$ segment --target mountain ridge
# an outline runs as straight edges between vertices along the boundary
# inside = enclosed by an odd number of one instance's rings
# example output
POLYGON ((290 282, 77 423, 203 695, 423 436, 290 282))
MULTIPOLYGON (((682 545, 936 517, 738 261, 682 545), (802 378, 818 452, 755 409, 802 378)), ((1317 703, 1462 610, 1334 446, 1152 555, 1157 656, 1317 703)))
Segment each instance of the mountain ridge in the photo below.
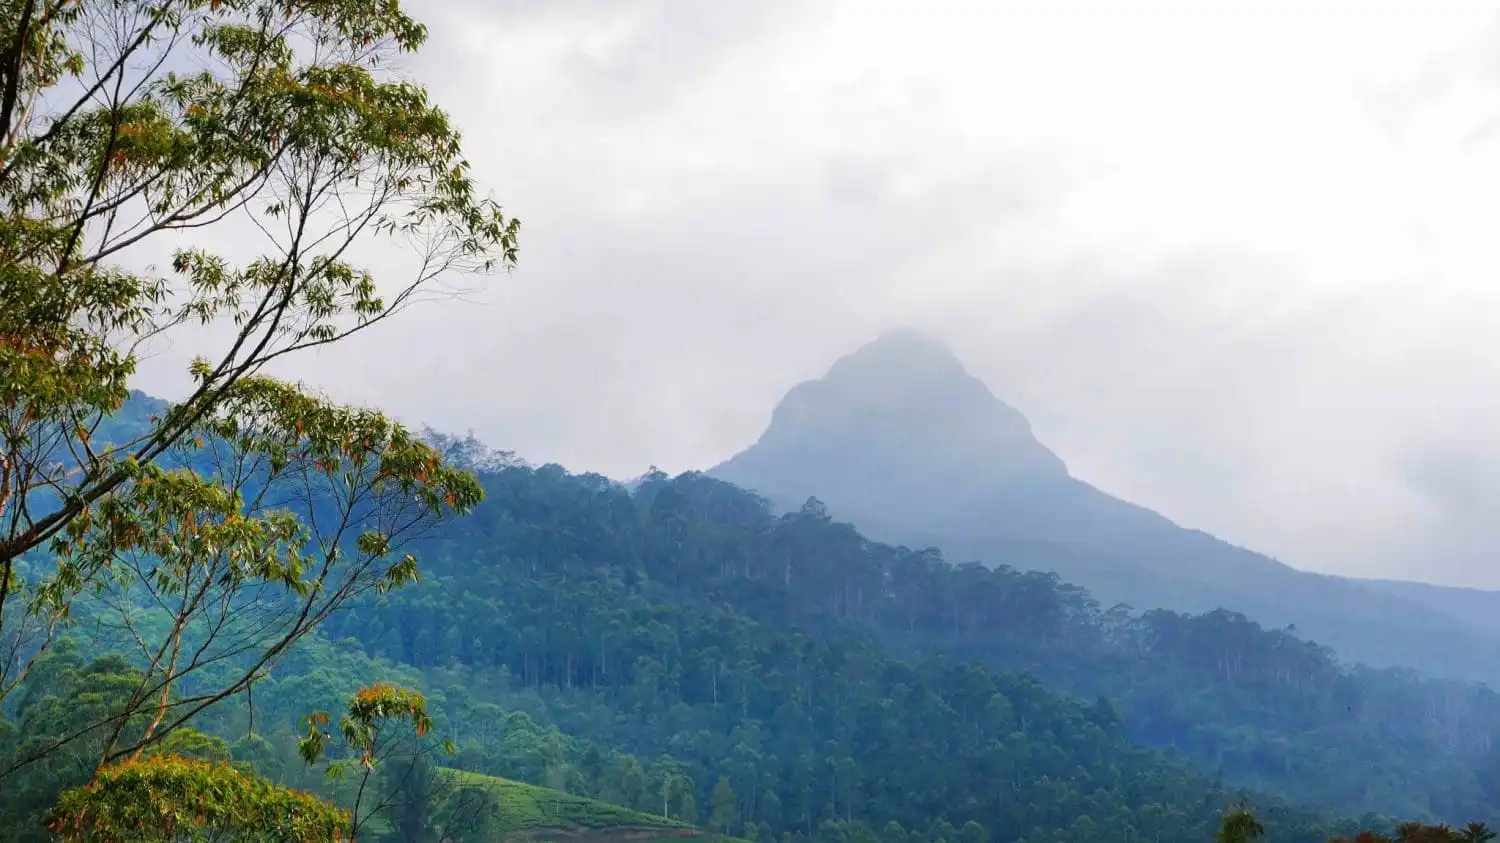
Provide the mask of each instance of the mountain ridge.
POLYGON ((1026 418, 971 375, 946 344, 909 329, 886 333, 833 363, 824 376, 792 386, 774 411, 766 431, 751 445, 705 473, 763 494, 779 507, 791 509, 811 495, 873 537, 890 542, 943 548, 951 557, 1055 571, 1108 601, 1195 613, 1225 607, 1272 626, 1293 625, 1352 660, 1378 667, 1402 666, 1446 676, 1500 684, 1500 625, 1475 624, 1430 592, 1308 572, 1178 523, 1158 512, 1115 497, 1072 475, 1062 460, 1035 437, 1026 418))

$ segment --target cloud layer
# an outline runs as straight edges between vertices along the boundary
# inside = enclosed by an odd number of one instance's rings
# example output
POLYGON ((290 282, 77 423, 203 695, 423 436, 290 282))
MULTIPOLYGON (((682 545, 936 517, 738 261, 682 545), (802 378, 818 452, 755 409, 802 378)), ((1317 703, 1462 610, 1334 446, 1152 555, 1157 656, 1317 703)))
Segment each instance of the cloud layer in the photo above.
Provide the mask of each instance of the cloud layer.
MULTIPOLYGON (((1500 341, 1492 339, 1500 303, 1500 44, 1496 6, 1473 4, 1167 4, 628 2, 431 3, 432 44, 410 67, 464 126, 477 175, 523 220, 522 268, 467 302, 415 309, 400 325, 300 362, 296 373, 347 399, 379 404, 411 419, 465 430, 532 458, 627 477, 654 463, 670 471, 709 466, 756 438, 780 394, 887 327, 912 323, 942 334, 995 392, 1023 411, 1078 476, 1185 523, 1321 571, 1500 585, 1500 521, 1500 341)), ((147 365, 142 385, 171 391, 182 354, 173 348, 147 365)))

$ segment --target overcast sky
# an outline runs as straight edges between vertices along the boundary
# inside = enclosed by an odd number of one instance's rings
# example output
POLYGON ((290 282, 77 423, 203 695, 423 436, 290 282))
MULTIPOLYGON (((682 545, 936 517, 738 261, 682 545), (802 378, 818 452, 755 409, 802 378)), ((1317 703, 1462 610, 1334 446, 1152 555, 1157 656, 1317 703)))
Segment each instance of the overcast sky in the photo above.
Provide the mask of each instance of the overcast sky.
MULTIPOLYGON (((944 337, 995 393, 1021 410, 1078 477, 1176 519, 1313 570, 1500 586, 1500 182, 1500 6, 1454 2, 1366 3, 714 2, 447 0, 409 5, 434 31, 427 50, 409 66, 464 127, 476 174, 523 223, 521 268, 470 301, 425 307, 353 344, 301 360, 297 374, 347 400, 381 405, 412 421, 476 434, 531 459, 628 478, 655 464, 670 471, 709 467, 756 439, 781 393, 887 328, 912 324, 944 337)), ((185 348, 149 360, 140 385, 173 394, 185 348)))

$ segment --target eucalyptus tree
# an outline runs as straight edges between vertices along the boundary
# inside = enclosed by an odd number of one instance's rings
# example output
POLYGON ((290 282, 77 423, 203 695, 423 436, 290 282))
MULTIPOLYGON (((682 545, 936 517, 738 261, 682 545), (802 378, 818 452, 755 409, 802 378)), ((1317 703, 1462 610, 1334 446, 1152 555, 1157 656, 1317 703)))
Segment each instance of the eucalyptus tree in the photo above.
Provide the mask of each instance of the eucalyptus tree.
MULTIPOLYGON (((400 76, 393 60, 422 46, 428 32, 394 0, 0 0, 0 707, 62 634, 130 657, 140 677, 116 708, 48 743, 0 760, 0 784, 82 738, 97 746, 96 771, 130 760, 210 706, 244 691, 332 612, 363 593, 399 587, 418 575, 405 543, 443 517, 471 509, 482 496, 476 480, 414 434, 377 411, 347 407, 269 374, 268 366, 350 337, 455 284, 515 264, 519 223, 476 188, 455 127, 422 86, 400 76), (127 385, 150 344, 172 338, 199 347, 185 398, 150 412, 131 396, 127 385)), ((151 775, 176 775, 189 768, 161 767, 151 775)))

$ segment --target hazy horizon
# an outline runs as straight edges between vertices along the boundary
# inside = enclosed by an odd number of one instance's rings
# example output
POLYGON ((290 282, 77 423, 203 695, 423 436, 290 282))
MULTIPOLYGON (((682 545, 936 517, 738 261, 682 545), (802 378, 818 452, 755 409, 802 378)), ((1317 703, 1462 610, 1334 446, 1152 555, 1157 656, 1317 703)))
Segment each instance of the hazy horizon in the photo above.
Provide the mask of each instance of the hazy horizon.
MULTIPOLYGON (((421 306, 383 329, 280 370, 347 400, 381 406, 410 421, 475 435, 533 460, 629 478, 653 463, 671 472, 711 466, 756 440, 781 394, 889 328, 911 325, 945 338, 969 371, 1020 412, 1077 477, 1177 521, 1314 571, 1499 587, 1500 423, 1488 398, 1500 389, 1500 346, 1489 341, 1500 272, 1500 4, 1390 4, 967 4, 621 2, 505 2, 414 5, 433 39, 408 67, 463 128, 477 179, 523 221, 520 269, 462 300, 421 306)), ((179 394, 191 346, 154 348, 135 385, 156 394, 179 394)), ((233 231, 207 235, 232 254, 233 231)))

